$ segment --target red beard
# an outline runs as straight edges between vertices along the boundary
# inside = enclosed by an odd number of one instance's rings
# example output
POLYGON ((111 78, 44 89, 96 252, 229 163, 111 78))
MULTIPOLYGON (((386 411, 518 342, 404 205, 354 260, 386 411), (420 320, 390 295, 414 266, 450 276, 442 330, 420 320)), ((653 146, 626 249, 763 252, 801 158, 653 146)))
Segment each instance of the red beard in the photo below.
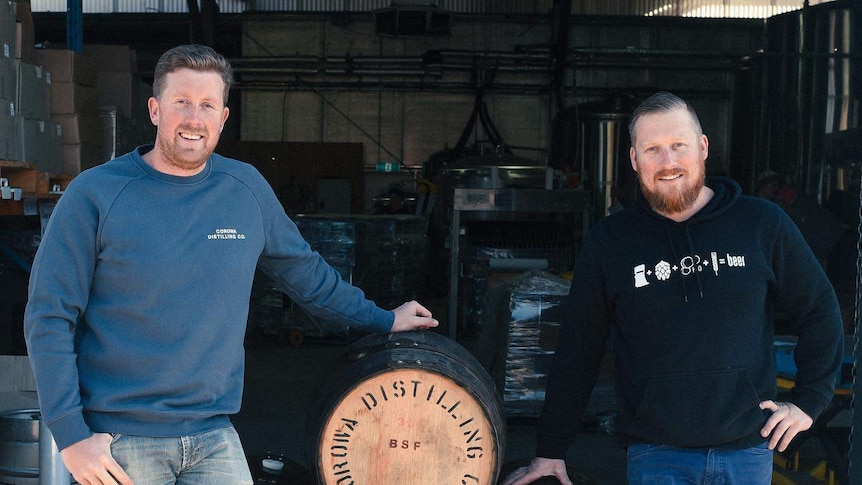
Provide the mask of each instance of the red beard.
MULTIPOLYGON (((705 172, 701 170, 696 174, 692 184, 687 185, 681 189, 651 190, 645 185, 639 172, 638 177, 641 190, 650 206, 657 212, 664 215, 670 215, 684 212, 693 206, 698 197, 705 182, 705 172)), ((665 170, 655 174, 656 179, 661 177, 672 176, 681 173, 685 173, 680 170, 665 170)))

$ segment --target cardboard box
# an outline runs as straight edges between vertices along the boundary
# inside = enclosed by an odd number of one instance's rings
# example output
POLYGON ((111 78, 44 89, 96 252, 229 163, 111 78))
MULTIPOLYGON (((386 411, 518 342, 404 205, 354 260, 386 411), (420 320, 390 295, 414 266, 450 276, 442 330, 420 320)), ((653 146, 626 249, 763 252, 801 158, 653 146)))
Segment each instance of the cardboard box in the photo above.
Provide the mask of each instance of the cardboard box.
POLYGON ((52 82, 50 85, 50 112, 52 116, 64 114, 80 114, 92 116, 98 116, 99 101, 98 100, 99 93, 96 87, 64 82, 52 82))
POLYGON ((60 141, 62 137, 60 124, 52 120, 47 120, 23 118, 21 129, 20 148, 23 161, 36 165, 39 171, 54 174, 61 174, 63 167, 60 141))
POLYGON ((83 143, 96 144, 100 142, 101 138, 101 120, 99 116, 94 116, 75 113, 73 114, 61 114, 53 115, 53 119, 60 124, 62 131, 62 144, 78 144, 83 143))
POLYGON ((44 157, 42 163, 38 165, 40 171, 50 174, 59 175, 63 173, 62 148, 62 126, 57 122, 50 119, 47 123, 47 130, 46 143, 42 152, 44 157))
POLYGON ((39 148, 46 138, 45 131, 47 127, 44 120, 24 117, 20 125, 19 138, 19 143, 22 161, 35 165, 36 161, 39 157, 39 148))
POLYGON ((51 83, 75 83, 80 85, 96 87, 98 83, 98 69, 95 61, 89 57, 70 50, 52 49, 35 49, 34 54, 34 63, 42 65, 51 73, 51 83))
POLYGON ((8 0, 0 0, 0 40, 4 45, 3 56, 7 58, 13 58, 16 50, 16 37, 17 33, 16 24, 15 3, 8 0))
POLYGON ((137 110, 147 110, 146 104, 141 105, 137 102, 141 99, 140 93, 144 84, 134 75, 128 72, 110 72, 100 71, 98 76, 99 80, 99 106, 115 106, 120 114, 127 116, 131 116, 137 110))
POLYGON ((13 60, 0 57, 0 99, 15 100, 18 92, 18 63, 13 60))
POLYGON ((14 2, 16 7, 16 17, 17 21, 16 30, 16 58, 32 63, 35 47, 35 29, 31 10, 30 6, 30 2, 22 1, 14 2))
POLYGON ((95 61, 99 72, 119 72, 132 73, 137 72, 136 59, 135 52, 126 45, 84 44, 83 54, 89 57, 95 61))
POLYGON ((51 90, 50 74, 41 66, 22 61, 13 60, 17 65, 18 76, 17 91, 17 108, 22 117, 37 119, 48 119, 50 114, 51 90))
POLYGON ((63 144, 62 149, 63 169, 62 173, 66 175, 77 175, 82 171, 105 162, 106 160, 102 159, 101 148, 99 145, 84 144, 63 144))
POLYGON ((0 99, 0 160, 11 160, 20 161, 19 146, 19 136, 21 119, 15 113, 14 101, 0 99))

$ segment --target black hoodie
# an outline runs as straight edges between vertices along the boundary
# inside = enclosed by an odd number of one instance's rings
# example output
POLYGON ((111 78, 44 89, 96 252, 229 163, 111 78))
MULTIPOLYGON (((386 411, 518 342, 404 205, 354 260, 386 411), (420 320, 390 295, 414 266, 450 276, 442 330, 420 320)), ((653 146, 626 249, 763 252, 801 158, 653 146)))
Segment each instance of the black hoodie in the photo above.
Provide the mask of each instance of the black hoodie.
POLYGON ((641 195, 635 206, 599 221, 588 235, 579 254, 538 429, 537 457, 562 458, 576 433, 596 379, 608 336, 613 335, 618 413, 617 430, 624 442, 648 442, 683 447, 743 448, 765 442, 759 433, 770 413, 759 409, 760 401, 776 398, 776 372, 774 352, 774 318, 777 310, 788 317, 799 338, 795 354, 798 370, 795 390, 790 400, 815 419, 831 400, 843 350, 843 329, 835 293, 821 266, 793 222, 779 206, 762 199, 741 195, 740 187, 728 178, 707 178, 715 197, 687 221, 677 223, 653 211, 641 195))

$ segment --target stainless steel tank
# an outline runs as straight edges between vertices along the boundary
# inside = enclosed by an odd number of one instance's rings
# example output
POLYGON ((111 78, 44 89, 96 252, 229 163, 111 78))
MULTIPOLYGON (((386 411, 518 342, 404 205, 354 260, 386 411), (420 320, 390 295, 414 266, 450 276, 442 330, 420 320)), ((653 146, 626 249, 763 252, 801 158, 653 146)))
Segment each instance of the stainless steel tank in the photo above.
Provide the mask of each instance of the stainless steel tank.
MULTIPOLYGON (((816 195, 823 201, 824 182, 834 161, 824 158, 829 151, 829 138, 833 134, 859 127, 862 108, 862 34, 860 30, 861 8, 851 2, 836 1, 825 3, 769 18, 767 22, 767 49, 760 61, 762 76, 759 81, 765 88, 765 104, 759 107, 764 118, 754 150, 753 163, 766 164, 761 170, 769 168, 787 175, 807 193, 816 195)), ((751 111, 742 115, 755 114, 751 111)))
POLYGON ((591 193, 592 216, 595 221, 632 202, 636 191, 636 178, 631 167, 629 155, 630 141, 628 126, 634 106, 627 97, 617 96, 600 101, 580 104, 577 109, 578 148, 577 152, 579 171, 584 188, 591 193))

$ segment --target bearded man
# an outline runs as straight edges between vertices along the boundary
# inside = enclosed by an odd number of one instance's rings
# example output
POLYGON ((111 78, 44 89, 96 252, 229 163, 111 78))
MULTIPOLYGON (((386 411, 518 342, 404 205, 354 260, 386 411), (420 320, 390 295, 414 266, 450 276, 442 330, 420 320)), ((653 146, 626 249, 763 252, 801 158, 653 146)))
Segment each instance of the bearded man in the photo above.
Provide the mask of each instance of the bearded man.
POLYGON ((843 332, 838 303, 830 282, 797 228, 780 207, 763 199, 742 195, 740 186, 729 178, 705 177, 709 142, 691 105, 671 93, 658 92, 643 102, 634 112, 629 128, 632 144, 629 155, 641 189, 635 205, 599 221, 586 237, 578 258, 537 433, 536 459, 506 477, 502 485, 525 485, 545 476, 554 476, 565 485, 573 483, 566 474, 566 450, 576 436, 609 339, 613 338, 618 414, 616 426, 622 445, 627 448, 628 484, 770 484, 774 450, 784 451, 797 434, 808 429, 831 400, 843 353, 843 332), (778 401, 774 352, 774 319, 777 311, 788 317, 799 338, 795 354, 798 371, 795 388, 786 401, 778 401))

